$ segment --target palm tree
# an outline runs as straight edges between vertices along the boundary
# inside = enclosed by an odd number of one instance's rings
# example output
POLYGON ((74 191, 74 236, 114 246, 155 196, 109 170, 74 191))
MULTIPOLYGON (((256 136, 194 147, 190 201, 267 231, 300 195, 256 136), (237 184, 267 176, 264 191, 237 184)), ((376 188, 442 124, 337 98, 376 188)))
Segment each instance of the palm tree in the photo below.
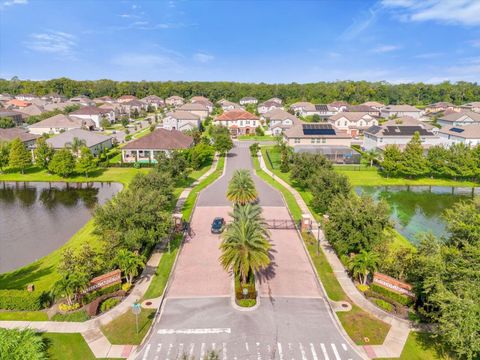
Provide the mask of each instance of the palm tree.
POLYGON ((137 276, 139 273, 140 268, 144 267, 145 265, 143 257, 131 251, 124 249, 120 249, 117 254, 115 262, 124 273, 128 283, 132 285, 133 278, 137 276))
POLYGON ((75 153, 78 157, 79 152, 82 147, 86 147, 86 142, 84 139, 80 139, 76 137, 75 136, 71 142, 65 144, 66 147, 71 149, 71 151, 75 153))
POLYGON ((227 199, 237 204, 244 205, 255 201, 258 195, 256 190, 255 185, 249 171, 245 169, 239 169, 241 170, 236 170, 232 178, 229 183, 227 191, 227 199))
POLYGON ((66 298, 68 305, 73 305, 73 301, 76 300, 77 294, 86 288, 88 284, 89 280, 85 274, 81 273, 70 273, 65 276, 56 282, 54 285, 53 291, 55 295, 59 295, 66 298))
POLYGON ((0 358, 39 360, 46 360, 50 357, 47 356, 47 344, 42 337, 42 334, 32 329, 0 329, 0 350, 5 355, 0 358))
POLYGON ((374 162, 378 160, 379 155, 377 151, 375 150, 368 150, 370 151, 363 152, 361 156, 362 156, 362 160, 363 160, 371 167, 372 167, 374 162))
POLYGON ((354 277, 358 277, 360 282, 365 285, 367 281, 368 274, 376 271, 379 263, 379 258, 377 254, 373 252, 368 252, 365 250, 361 250, 361 252, 350 259, 348 266, 354 277))
POLYGON ((261 208, 257 205, 248 204, 244 206, 236 206, 232 215, 234 221, 228 225, 226 230, 222 236, 223 238, 220 248, 222 252, 220 257, 220 261, 225 270, 232 269, 235 275, 239 275, 242 285, 245 285, 250 274, 265 268, 270 264, 269 252, 271 245, 268 239, 268 231, 265 222, 261 216, 261 208))

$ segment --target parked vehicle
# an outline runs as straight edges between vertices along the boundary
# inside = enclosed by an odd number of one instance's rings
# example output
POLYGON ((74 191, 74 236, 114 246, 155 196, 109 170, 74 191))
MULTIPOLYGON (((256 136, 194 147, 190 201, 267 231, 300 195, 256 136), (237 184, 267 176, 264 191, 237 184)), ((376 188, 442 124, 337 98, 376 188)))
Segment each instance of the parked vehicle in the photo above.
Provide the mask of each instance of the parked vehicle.
POLYGON ((225 222, 224 218, 220 217, 216 217, 213 221, 211 227, 211 233, 215 234, 219 234, 222 233, 225 227, 225 222))

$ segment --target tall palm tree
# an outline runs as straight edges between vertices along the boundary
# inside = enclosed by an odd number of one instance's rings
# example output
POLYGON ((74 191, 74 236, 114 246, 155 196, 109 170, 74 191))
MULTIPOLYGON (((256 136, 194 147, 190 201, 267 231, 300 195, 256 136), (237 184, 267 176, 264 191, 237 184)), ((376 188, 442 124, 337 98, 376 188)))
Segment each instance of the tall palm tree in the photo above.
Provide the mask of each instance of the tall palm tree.
POLYGON ((254 183, 249 171, 245 169, 239 169, 241 170, 236 170, 233 176, 228 185, 227 192, 227 199, 235 203, 235 204, 244 205, 253 202, 257 199, 258 194, 254 183))
POLYGON ((139 274, 140 268, 144 267, 145 265, 143 257, 131 251, 124 249, 120 249, 117 254, 115 262, 124 273, 128 283, 132 285, 133 278, 139 274))
POLYGON ((76 298, 78 293, 85 289, 87 287, 89 280, 85 274, 76 272, 68 274, 64 277, 57 281, 54 285, 53 292, 55 295, 59 295, 66 298, 68 305, 73 305, 73 302, 76 298))
POLYGON ((265 268, 270 264, 269 252, 271 245, 268 239, 268 232, 266 224, 261 215, 261 208, 257 205, 248 204, 244 206, 236 206, 232 215, 234 221, 228 225, 226 231, 222 234, 223 239, 220 248, 222 252, 220 259, 222 266, 227 270, 232 269, 235 275, 239 275, 242 285, 245 285, 250 274, 265 268))
POLYGON ((369 272, 370 274, 376 271, 378 267, 379 259, 378 255, 373 252, 368 252, 365 250, 361 250, 361 252, 353 257, 350 261, 348 265, 350 271, 352 271, 354 277, 358 277, 359 281, 363 284, 366 284, 369 272))
POLYGON ((72 141, 64 145, 68 148, 70 148, 73 153, 78 156, 79 152, 81 148, 86 146, 86 141, 83 139, 79 139, 81 138, 74 137, 72 141))
POLYGON ((378 160, 379 156, 379 153, 375 150, 371 150, 363 152, 361 156, 363 161, 367 163, 370 167, 372 167, 374 162, 378 160))

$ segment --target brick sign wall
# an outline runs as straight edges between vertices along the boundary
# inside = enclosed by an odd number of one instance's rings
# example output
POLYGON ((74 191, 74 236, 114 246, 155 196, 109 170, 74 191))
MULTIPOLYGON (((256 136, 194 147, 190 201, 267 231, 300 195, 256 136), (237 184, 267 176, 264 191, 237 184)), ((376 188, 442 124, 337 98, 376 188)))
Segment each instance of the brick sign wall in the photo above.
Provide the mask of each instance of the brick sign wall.
POLYGON ((378 273, 374 274, 373 282, 381 286, 394 291, 411 297, 415 297, 414 293, 411 291, 413 287, 409 284, 398 280, 384 274, 378 273))
POLYGON ((121 283, 121 271, 118 269, 113 271, 94 278, 91 280, 88 287, 83 293, 86 293, 101 289, 112 285, 121 283))

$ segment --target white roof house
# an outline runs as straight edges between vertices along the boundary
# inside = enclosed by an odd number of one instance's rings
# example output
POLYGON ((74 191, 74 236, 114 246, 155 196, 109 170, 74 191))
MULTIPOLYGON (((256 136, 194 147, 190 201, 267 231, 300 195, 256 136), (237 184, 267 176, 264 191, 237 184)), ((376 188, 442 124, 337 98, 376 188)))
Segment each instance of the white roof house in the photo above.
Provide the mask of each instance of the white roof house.
POLYGON ((421 117, 421 110, 416 108, 416 107, 409 105, 390 105, 383 107, 380 112, 380 116, 384 118, 387 118, 395 116, 400 117, 405 116, 409 116, 417 119, 421 117))

